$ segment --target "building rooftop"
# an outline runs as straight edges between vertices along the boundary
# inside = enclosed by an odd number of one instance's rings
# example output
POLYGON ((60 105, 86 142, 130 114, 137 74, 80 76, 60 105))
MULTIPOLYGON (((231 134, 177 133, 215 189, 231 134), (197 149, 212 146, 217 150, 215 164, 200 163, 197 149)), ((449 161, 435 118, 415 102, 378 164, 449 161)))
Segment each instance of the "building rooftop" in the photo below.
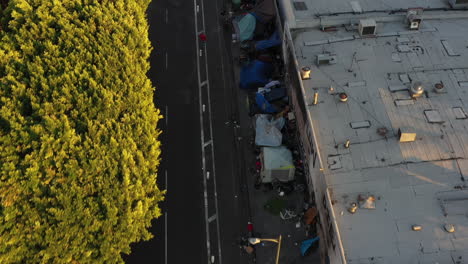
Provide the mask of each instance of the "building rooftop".
MULTIPOLYGON (((468 178, 468 58, 468 12, 435 10, 425 12, 420 30, 409 30, 402 14, 395 14, 396 18, 392 18, 392 14, 371 14, 377 22, 377 31, 374 37, 361 37, 352 14, 333 15, 335 21, 348 20, 352 23, 336 24, 332 31, 322 31, 318 27, 299 30, 292 33, 298 65, 311 67, 311 78, 303 81, 307 105, 314 127, 326 182, 329 189, 347 263, 466 263, 468 259, 468 186, 465 182, 468 178), (365 195, 375 197, 375 209, 358 208, 354 215, 347 210, 351 204, 365 195), (424 91, 420 97, 411 98, 410 87, 420 81, 424 91), (399 130, 405 137, 417 134, 413 142, 400 142, 399 130), (317 56, 333 59, 318 66, 317 56), (455 232, 449 233, 444 228, 445 223, 455 226, 455 232), (347 93, 348 101, 340 102, 338 93, 347 93), (421 226, 422 230, 412 231, 413 224, 421 226), (318 104, 314 105, 314 93, 318 93, 318 104), (443 88, 436 92, 436 85, 443 88), (344 147, 349 139, 349 148, 344 147)), ((447 2, 438 0, 416 1, 358 1, 363 11, 404 9, 412 7, 448 8, 447 2)), ((334 0, 305 1, 308 11, 294 11, 296 22, 316 14, 353 11, 352 1, 334 0)), ((365 14, 357 14, 358 18, 365 18, 365 14)))
POLYGON ((343 0, 298 0, 293 2, 294 13, 297 20, 306 20, 314 16, 338 13, 355 12, 366 12, 381 11, 398 10, 418 7, 425 8, 451 8, 448 2, 444 0, 383 0, 373 1, 359 0, 361 1, 353 0, 349 1, 343 0))

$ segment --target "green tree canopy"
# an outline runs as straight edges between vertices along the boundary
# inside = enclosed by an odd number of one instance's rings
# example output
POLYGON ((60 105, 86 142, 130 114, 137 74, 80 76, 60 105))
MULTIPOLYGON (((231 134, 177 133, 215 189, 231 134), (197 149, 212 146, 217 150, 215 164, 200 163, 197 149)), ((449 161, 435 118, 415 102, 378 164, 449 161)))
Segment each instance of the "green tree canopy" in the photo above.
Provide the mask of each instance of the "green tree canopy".
POLYGON ((130 253, 130 243, 152 238, 148 230, 152 220, 160 215, 158 204, 165 194, 155 185, 160 152, 159 131, 156 126, 161 116, 153 103, 153 87, 146 75, 149 68, 148 58, 151 50, 145 13, 150 0, 10 0, 1 15, 0 54, 0 263, 122 263, 121 253, 130 253))

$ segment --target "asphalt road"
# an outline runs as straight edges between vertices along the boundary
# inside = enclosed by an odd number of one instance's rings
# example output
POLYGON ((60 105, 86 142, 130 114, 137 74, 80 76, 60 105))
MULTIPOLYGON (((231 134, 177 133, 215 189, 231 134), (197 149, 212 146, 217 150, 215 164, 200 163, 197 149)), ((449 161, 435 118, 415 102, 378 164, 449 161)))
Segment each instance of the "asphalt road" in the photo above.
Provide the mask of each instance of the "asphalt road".
POLYGON ((152 240, 132 245, 132 255, 123 257, 128 264, 161 263, 248 263, 245 254, 239 249, 238 242, 239 238, 246 233, 246 225, 249 213, 247 200, 241 172, 243 167, 239 157, 237 129, 233 121, 238 120, 237 101, 237 88, 232 77, 232 62, 229 55, 230 43, 223 40, 229 37, 229 32, 224 32, 220 24, 219 14, 222 8, 222 0, 215 0, 204 3, 199 0, 154 0, 148 9, 149 33, 154 49, 150 58, 151 68, 148 74, 156 88, 154 101, 165 117, 158 126, 164 132, 160 138, 163 144, 162 161, 158 177, 158 183, 160 187, 167 190, 166 200, 162 205, 164 216, 154 221, 151 231, 155 236, 152 240), (208 39, 205 44, 197 39, 197 33, 205 31, 208 39))

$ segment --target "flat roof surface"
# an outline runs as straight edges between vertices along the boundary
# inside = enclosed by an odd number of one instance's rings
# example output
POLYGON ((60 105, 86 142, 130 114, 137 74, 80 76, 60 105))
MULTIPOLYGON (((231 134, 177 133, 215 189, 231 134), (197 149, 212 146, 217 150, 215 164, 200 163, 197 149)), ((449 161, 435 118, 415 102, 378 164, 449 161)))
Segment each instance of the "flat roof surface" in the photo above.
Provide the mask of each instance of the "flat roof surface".
POLYGON ((292 0, 294 13, 297 19, 308 19, 314 16, 336 13, 350 12, 354 12, 360 9, 362 12, 366 12, 390 10, 395 10, 420 7, 423 8, 449 8, 450 6, 447 1, 443 0, 410 0, 412 1, 404 0, 353 0, 349 1, 343 0, 298 0, 293 2, 292 0))
MULTIPOLYGON (((449 19, 445 20, 423 20, 420 31, 409 31, 404 22, 377 23, 377 37, 361 38, 356 29, 341 27, 332 32, 323 32, 317 29, 301 30, 293 33, 296 55, 300 66, 311 66, 311 79, 303 81, 306 100, 314 125, 321 157, 325 164, 324 172, 327 184, 331 191, 332 202, 348 263, 454 263, 458 260, 465 264, 468 260, 468 190, 465 182, 468 178, 468 61, 468 19, 449 19), (358 202, 358 195, 371 195, 375 197, 375 209, 358 208, 354 215, 348 212, 351 203, 358 202), (420 98, 412 99, 408 88, 417 81, 422 82, 424 92, 420 98), (317 66, 317 57, 321 54, 334 57, 335 64, 317 66), (410 137, 416 133, 415 142, 399 142, 398 133, 400 129, 410 137), (455 225, 455 233, 449 233, 443 229, 446 223, 455 225), (348 102, 340 102, 337 95, 342 92, 348 93, 348 102), (434 90, 437 83, 443 84, 444 90, 439 93, 434 90), (318 105, 312 105, 315 92, 319 94, 318 105), (421 225, 422 231, 412 231, 412 225, 421 225), (386 134, 378 133, 378 128, 385 128, 386 134), (349 149, 344 146, 347 140, 351 142, 349 149)), ((445 1, 360 1, 362 7, 371 9, 388 5, 397 8, 408 6, 443 6, 445 1)), ((314 11, 323 12, 329 9, 350 9, 346 4, 338 5, 348 1, 329 0, 314 2, 314 11)))

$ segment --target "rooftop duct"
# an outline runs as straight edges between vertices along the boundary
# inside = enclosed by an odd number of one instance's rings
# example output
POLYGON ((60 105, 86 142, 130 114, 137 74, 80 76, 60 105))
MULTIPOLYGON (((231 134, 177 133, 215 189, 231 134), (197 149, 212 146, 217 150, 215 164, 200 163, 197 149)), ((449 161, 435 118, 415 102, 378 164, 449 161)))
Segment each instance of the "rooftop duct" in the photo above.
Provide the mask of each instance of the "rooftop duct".
POLYGON ((468 7, 468 0, 449 0, 449 3, 453 8, 458 7, 468 7))
POLYGON ((410 30, 419 30, 422 20, 422 15, 423 9, 421 8, 416 8, 412 9, 408 9, 406 19, 408 26, 410 30))
POLYGON ((375 36, 376 34, 376 21, 373 19, 361 19, 359 25, 359 32, 360 36, 364 37, 375 36))

